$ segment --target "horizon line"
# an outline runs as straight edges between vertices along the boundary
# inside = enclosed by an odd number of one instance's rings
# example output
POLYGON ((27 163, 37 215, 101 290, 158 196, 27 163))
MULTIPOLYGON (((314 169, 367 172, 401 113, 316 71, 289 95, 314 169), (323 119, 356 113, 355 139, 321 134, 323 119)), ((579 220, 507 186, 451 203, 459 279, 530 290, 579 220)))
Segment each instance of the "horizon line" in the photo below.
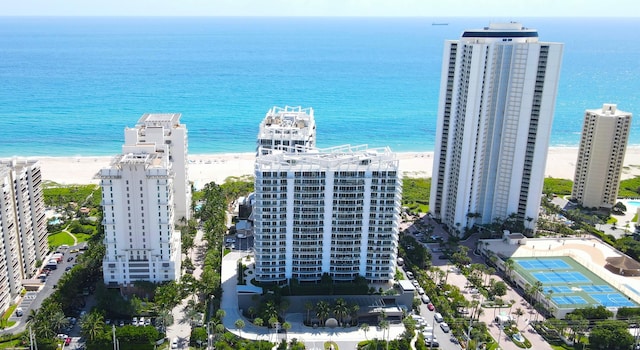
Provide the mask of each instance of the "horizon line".
POLYGON ((93 14, 32 14, 28 15, 22 14, 0 14, 0 18, 16 17, 17 18, 67 18, 71 17, 84 18, 82 17, 103 18, 424 18, 433 19, 438 18, 449 19, 488 18, 534 18, 538 19, 543 18, 582 18, 587 19, 591 18, 604 19, 640 19, 639 15, 619 16, 604 16, 590 15, 586 16, 574 15, 549 15, 545 16, 515 15, 455 15, 451 16, 443 15, 426 16, 422 15, 329 15, 235 15, 231 14, 227 15, 206 15, 194 14, 172 15, 156 14, 158 15, 128 14, 109 14, 105 15, 93 14))

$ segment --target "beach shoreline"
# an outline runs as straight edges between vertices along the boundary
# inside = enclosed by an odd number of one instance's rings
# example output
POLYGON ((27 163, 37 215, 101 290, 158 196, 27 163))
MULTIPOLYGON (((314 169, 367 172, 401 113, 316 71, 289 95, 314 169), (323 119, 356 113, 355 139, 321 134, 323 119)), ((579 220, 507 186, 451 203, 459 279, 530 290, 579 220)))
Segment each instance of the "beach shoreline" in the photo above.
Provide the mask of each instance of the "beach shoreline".
MULTIPOLYGON (((253 175, 255 153, 221 153, 219 154, 195 154, 189 155, 189 178, 198 190, 211 181, 222 184, 227 177, 236 176, 253 175)), ((108 167, 115 155, 113 156, 34 157, 15 157, 2 159, 35 159, 40 160, 43 180, 55 182, 61 184, 82 184, 99 183, 95 176, 101 168, 108 167)), ((548 153, 545 177, 573 179, 577 157, 578 147, 551 147, 548 153)), ((426 152, 398 152, 397 156, 400 163, 400 169, 404 177, 421 178, 428 178, 432 176, 433 158, 433 151, 426 152)), ((640 147, 627 147, 622 179, 640 176, 640 147)))

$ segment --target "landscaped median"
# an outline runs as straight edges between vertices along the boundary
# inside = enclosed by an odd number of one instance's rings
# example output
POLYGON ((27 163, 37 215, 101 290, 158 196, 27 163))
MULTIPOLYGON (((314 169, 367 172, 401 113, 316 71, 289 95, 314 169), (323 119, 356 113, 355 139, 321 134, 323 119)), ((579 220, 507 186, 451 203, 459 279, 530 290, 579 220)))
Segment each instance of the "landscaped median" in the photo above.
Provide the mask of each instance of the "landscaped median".
POLYGON ((529 340, 516 328, 512 326, 513 327, 505 327, 503 331, 512 341, 515 344, 519 347, 528 349, 532 346, 529 340))

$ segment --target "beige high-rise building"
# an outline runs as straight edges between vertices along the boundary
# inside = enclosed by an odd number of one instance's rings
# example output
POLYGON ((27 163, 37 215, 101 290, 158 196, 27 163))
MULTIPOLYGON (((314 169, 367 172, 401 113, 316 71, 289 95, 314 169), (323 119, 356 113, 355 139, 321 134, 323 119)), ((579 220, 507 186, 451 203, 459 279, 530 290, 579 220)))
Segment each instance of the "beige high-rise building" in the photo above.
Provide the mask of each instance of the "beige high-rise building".
POLYGON ((586 110, 585 115, 573 186, 572 197, 585 207, 610 208, 615 204, 619 187, 619 183, 631 124, 632 113, 619 111, 616 104, 604 104, 602 109, 586 110))
POLYGON ((48 247, 45 210, 40 165, 36 160, 24 160, 12 159, 10 160, 0 160, 0 237, 3 241, 0 245, 0 312, 5 312, 22 290, 23 280, 31 279, 36 273, 39 263, 44 260, 48 252, 48 247))

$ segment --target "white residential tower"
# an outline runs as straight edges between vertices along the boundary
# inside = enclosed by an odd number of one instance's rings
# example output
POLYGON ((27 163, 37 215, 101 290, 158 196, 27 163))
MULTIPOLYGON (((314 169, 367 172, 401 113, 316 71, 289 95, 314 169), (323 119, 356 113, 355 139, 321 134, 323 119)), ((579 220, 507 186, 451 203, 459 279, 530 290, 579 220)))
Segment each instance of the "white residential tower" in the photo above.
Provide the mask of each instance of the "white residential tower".
POLYGON ((123 154, 116 157, 109 168, 102 169, 97 176, 102 187, 106 253, 103 263, 104 282, 111 286, 127 286, 139 280, 155 282, 179 280, 181 269, 181 242, 180 231, 174 228, 181 218, 189 218, 190 198, 190 187, 187 181, 187 155, 186 126, 179 124, 180 114, 145 114, 140 120, 136 128, 125 129, 125 143, 123 147, 123 154))
POLYGON ((484 224, 513 215, 527 228, 532 229, 537 220, 559 77, 563 45, 558 43, 540 42, 536 30, 524 28, 520 23, 493 24, 483 29, 465 31, 460 39, 447 41, 444 49, 430 205, 431 214, 448 226, 450 231, 460 234, 475 224, 484 224))
POLYGON ((364 146, 342 146, 326 149, 309 149, 305 152, 291 153, 274 153, 257 157, 255 167, 255 203, 254 207, 256 279, 261 282, 283 283, 293 278, 303 282, 315 282, 320 280, 323 273, 328 273, 334 280, 350 281, 359 276, 363 276, 370 282, 386 282, 394 278, 396 262, 401 202, 401 181, 396 157, 388 148, 368 149, 364 146))

